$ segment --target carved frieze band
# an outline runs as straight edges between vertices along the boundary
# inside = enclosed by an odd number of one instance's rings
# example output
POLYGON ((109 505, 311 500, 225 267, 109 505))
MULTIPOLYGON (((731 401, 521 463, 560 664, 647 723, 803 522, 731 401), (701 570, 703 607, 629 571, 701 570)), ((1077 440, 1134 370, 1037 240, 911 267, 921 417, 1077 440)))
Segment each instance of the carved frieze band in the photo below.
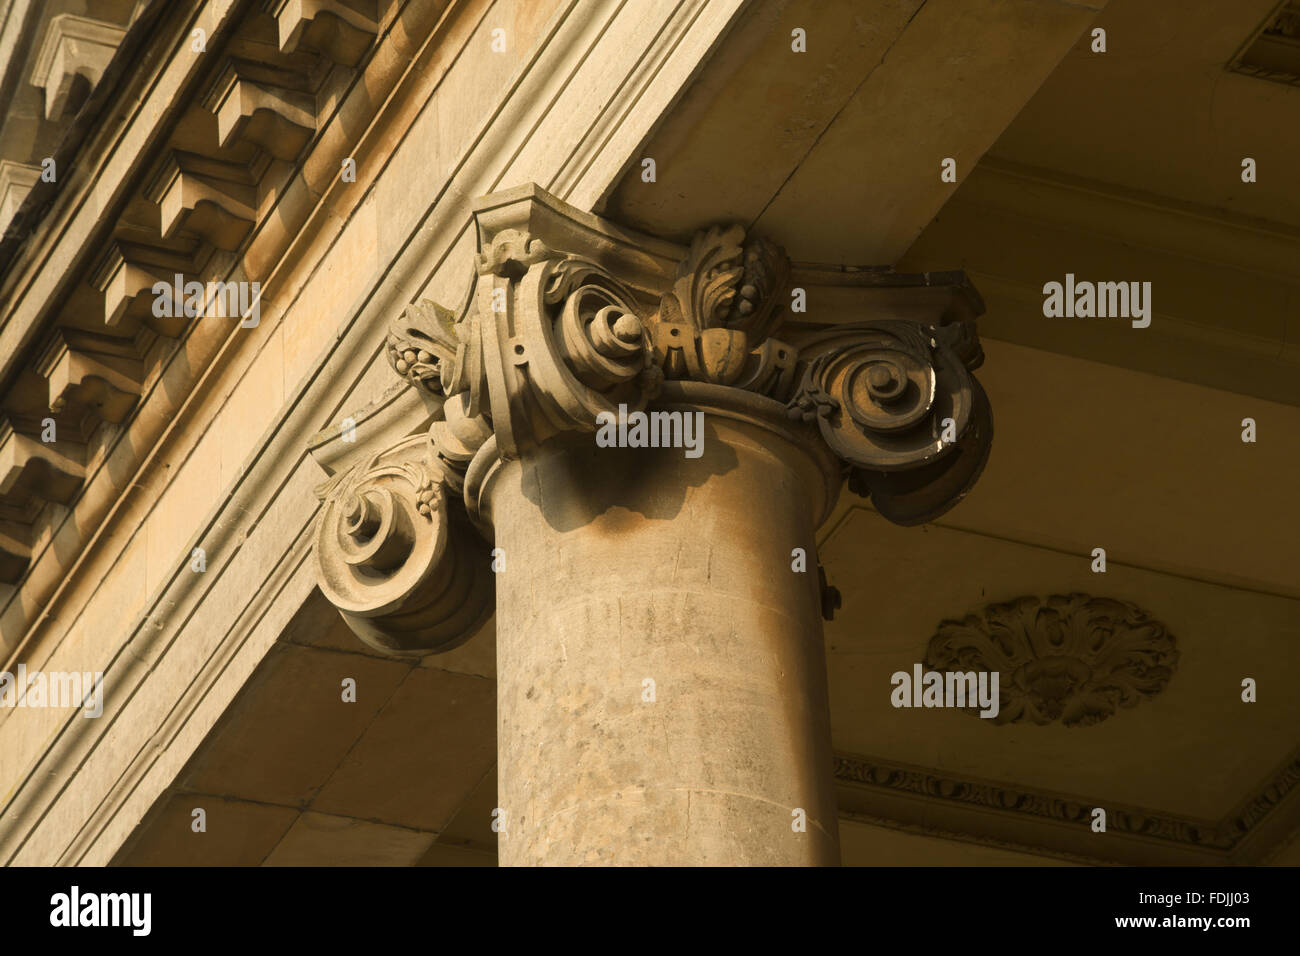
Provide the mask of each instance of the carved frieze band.
POLYGON ((910 766, 859 755, 841 754, 834 755, 834 778, 841 783, 889 790, 912 796, 932 798, 1010 814, 1023 815, 1090 828, 1093 807, 1107 806, 1107 827, 1110 831, 1221 851, 1231 851, 1300 784, 1300 752, 1293 752, 1276 772, 1232 813, 1219 821, 1194 819, 1132 808, 1115 807, 1103 800, 1040 792, 1021 787, 971 779, 935 770, 910 766))
MULTIPOLYGON (((413 304, 391 323, 386 355, 396 374, 438 410, 424 437, 385 454, 398 455, 425 478, 386 482, 387 493, 409 500, 393 514, 414 514, 408 501, 432 488, 440 517, 460 506, 486 539, 492 523, 481 493, 493 469, 564 432, 595 432, 600 414, 645 410, 672 383, 707 385, 713 397, 742 396, 747 417, 834 453, 843 470, 827 478, 832 487, 846 474, 854 491, 871 495, 882 514, 903 525, 928 520, 958 502, 981 472, 992 439, 989 403, 971 373, 983 358, 972 326, 862 316, 837 324, 783 326, 791 268, 781 248, 734 225, 699 232, 688 249, 629 233, 569 207, 532 185, 481 200, 476 212, 479 239, 474 290, 460 315, 427 300, 413 304)), ((436 627, 415 640, 411 601, 423 606, 430 568, 380 567, 364 554, 390 554, 367 535, 361 515, 368 499, 354 492, 363 465, 353 464, 354 474, 321 490, 326 504, 317 541, 326 594, 351 616, 364 603, 373 642, 377 618, 398 613, 401 625, 387 636, 395 650, 433 650, 443 639, 436 627), (350 578, 328 571, 353 559, 358 570, 350 578), (374 593, 364 600, 341 584, 374 593)), ((442 574, 453 574, 467 558, 429 559, 416 534, 413 555, 447 564, 442 574)), ((486 565, 486 545, 479 540, 473 560, 486 565)))

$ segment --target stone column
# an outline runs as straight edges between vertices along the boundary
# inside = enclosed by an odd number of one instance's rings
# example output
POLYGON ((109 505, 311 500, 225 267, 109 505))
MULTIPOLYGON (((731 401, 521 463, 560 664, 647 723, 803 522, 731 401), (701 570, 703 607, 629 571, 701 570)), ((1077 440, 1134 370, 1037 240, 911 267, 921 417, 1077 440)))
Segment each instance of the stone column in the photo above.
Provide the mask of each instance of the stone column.
POLYGON ((506 572, 497 576, 499 800, 511 813, 499 850, 502 863, 735 864, 823 864, 839 862, 818 575, 792 571, 792 550, 815 554, 814 530, 828 503, 838 469, 824 450, 702 404, 704 431, 700 458, 687 458, 679 448, 599 448, 591 435, 553 441, 501 468, 489 491, 497 544, 507 556, 506 572))
POLYGON ((970 324, 861 317, 844 324, 781 325, 791 272, 782 250, 735 227, 702 232, 688 249, 621 230, 529 186, 478 203, 479 250, 475 293, 459 317, 427 301, 408 308, 390 330, 388 356, 395 370, 436 409, 432 425, 341 470, 326 486, 316 549, 321 585, 363 640, 390 653, 416 655, 447 649, 467 637, 495 606, 498 649, 499 856, 503 864, 802 865, 839 863, 822 619, 836 604, 816 559, 815 530, 830 513, 844 476, 887 517, 904 524, 927 520, 959 500, 983 468, 992 432, 988 405, 970 372, 981 356, 970 324))

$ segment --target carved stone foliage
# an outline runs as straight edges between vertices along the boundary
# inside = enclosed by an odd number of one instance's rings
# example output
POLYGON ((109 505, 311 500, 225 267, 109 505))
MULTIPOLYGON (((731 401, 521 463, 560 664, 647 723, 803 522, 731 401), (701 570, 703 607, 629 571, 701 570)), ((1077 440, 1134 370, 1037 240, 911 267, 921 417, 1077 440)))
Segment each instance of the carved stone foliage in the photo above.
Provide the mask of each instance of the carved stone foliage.
POLYGON ((1041 725, 1059 721, 1067 726, 1086 726, 1104 721, 1122 707, 1132 707, 1164 690, 1180 660, 1174 638, 1161 623, 1130 602, 1077 594, 1027 597, 989 605, 961 620, 944 620, 930 642, 925 659, 928 668, 941 671, 995 671, 1000 673, 1000 710, 994 723, 1030 722, 1041 725))
POLYGON ((482 243, 475 294, 458 321, 449 310, 428 301, 412 305, 392 323, 387 356, 396 371, 415 387, 441 397, 463 396, 457 414, 477 421, 475 452, 491 434, 490 454, 510 458, 563 430, 596 430, 596 415, 625 406, 636 411, 654 400, 663 381, 687 381, 726 386, 772 399, 774 414, 816 426, 821 436, 846 464, 853 490, 873 496, 885 517, 906 524, 928 520, 955 504, 972 485, 987 458, 992 432, 990 405, 970 372, 982 359, 976 336, 967 325, 928 325, 896 318, 781 331, 791 267, 781 248, 736 226, 698 233, 663 291, 631 286, 591 251, 598 245, 583 234, 535 237, 518 228, 500 229, 482 243))
MULTIPOLYGON (((459 314, 427 300, 410 305, 390 325, 385 354, 396 374, 438 411, 419 445, 405 446, 439 491, 439 516, 455 508, 446 495, 461 497, 466 515, 490 538, 492 517, 483 510, 482 490, 499 462, 514 459, 563 432, 595 432, 600 415, 644 410, 671 389, 674 401, 703 386, 711 401, 742 403, 748 418, 811 443, 824 442, 838 457, 854 491, 873 496, 883 515, 902 524, 928 520, 959 501, 981 471, 991 442, 991 416, 985 396, 969 372, 983 359, 972 327, 864 315, 844 324, 785 327, 792 265, 778 246, 735 225, 700 232, 687 249, 625 232, 529 186, 480 200, 476 215, 479 239, 474 286, 459 314)), ((321 562, 348 615, 365 606, 372 628, 399 590, 431 571, 393 573, 376 567, 364 548, 353 565, 341 558, 355 523, 352 504, 327 507, 321 545, 335 553, 321 562), (375 586, 376 596, 348 595, 375 586)), ((418 492, 415 480, 387 481, 388 493, 410 497, 418 492)))
POLYGON ((652 344, 655 362, 669 379, 687 378, 767 393, 775 386, 789 387, 794 366, 794 350, 775 341, 767 351, 762 348, 779 321, 790 267, 783 250, 758 236, 746 242, 741 226, 714 228, 698 234, 680 265, 672 289, 662 297, 652 323, 652 344), (782 349, 779 363, 772 352, 782 349))

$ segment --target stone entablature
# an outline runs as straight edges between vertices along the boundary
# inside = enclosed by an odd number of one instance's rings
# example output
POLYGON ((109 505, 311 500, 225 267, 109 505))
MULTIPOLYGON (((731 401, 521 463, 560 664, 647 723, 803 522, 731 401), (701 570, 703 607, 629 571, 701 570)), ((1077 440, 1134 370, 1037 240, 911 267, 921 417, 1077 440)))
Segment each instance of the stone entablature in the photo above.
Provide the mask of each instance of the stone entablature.
MULTIPOLYGON (((7 243, 1 267, 7 310, 0 318, 0 354, 5 355, 0 412, 7 420, 0 451, 20 474, 42 466, 30 456, 31 442, 51 444, 49 455, 84 466, 73 495, 46 493, 44 484, 25 480, 0 487, 0 581, 32 590, 27 603, 37 608, 59 581, 56 568, 29 581, 31 563, 52 556, 45 544, 66 519, 67 511, 33 507, 32 501, 54 501, 73 510, 81 542, 91 539, 103 515, 82 508, 83 482, 92 481, 120 436, 97 429, 104 422, 132 427, 136 410, 165 376, 172 356, 186 350, 191 382, 199 380, 244 316, 225 315, 196 337, 196 318, 179 308, 159 317, 152 290, 157 282, 261 284, 259 308, 270 307, 269 275, 337 185, 342 160, 355 151, 363 114, 374 115, 403 75, 410 56, 370 63, 373 48, 401 43, 391 32, 400 5, 374 0, 256 4, 239 15, 202 0, 160 7, 124 28, 68 13, 50 17, 28 79, 44 89, 48 117, 62 122, 77 81, 92 89, 102 78, 164 99, 194 76, 193 96, 156 109, 131 92, 112 102, 126 113, 87 128, 79 152, 61 152, 50 181, 41 181, 41 167, 6 162, 0 181, 2 208, 13 213, 29 190, 42 190, 43 220, 55 221, 92 189, 95 209, 110 196, 116 204, 100 211, 112 225, 106 234, 88 216, 73 219, 74 230, 46 230, 31 210, 7 243), (119 47, 139 48, 142 39, 174 51, 140 71, 108 69, 119 47), (99 138, 119 125, 126 131, 109 147, 127 153, 136 140, 151 145, 100 170, 99 138), (170 131, 158 137, 154 127, 166 120, 170 131), (211 130, 210 142, 195 131, 211 130)), ((426 38, 444 15, 446 4, 421 4, 406 11, 405 29, 426 38)), ((142 462, 159 435, 154 427, 132 441, 142 462)), ((61 548, 58 562, 69 565, 76 552, 61 548)))

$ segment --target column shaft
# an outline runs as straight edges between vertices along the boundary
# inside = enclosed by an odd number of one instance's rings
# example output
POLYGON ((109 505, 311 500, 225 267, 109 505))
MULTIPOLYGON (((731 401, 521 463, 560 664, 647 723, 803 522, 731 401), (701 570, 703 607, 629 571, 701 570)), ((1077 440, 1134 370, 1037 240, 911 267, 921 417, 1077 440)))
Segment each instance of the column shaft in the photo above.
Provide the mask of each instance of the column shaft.
POLYGON ((839 858, 813 514, 824 505, 821 474, 810 451, 754 425, 708 414, 701 458, 685 458, 682 449, 598 448, 590 433, 554 441, 500 468, 489 489, 497 546, 505 549, 506 569, 497 576, 499 802, 508 816, 498 847, 502 864, 743 865, 837 864, 839 858), (806 550, 809 571, 791 570, 794 548, 806 550))

